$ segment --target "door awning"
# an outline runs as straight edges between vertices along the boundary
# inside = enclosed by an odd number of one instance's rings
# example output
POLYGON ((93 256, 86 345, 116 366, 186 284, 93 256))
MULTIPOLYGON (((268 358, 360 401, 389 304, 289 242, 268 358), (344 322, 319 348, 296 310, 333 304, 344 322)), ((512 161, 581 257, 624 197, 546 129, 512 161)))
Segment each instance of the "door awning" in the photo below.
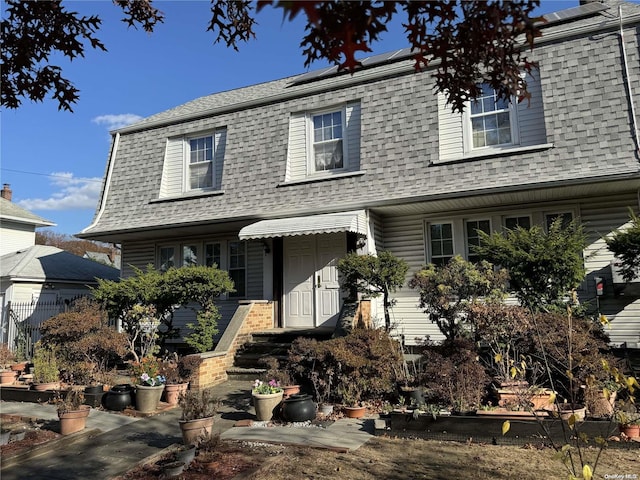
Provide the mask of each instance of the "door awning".
POLYGON ((251 224, 241 229, 238 236, 242 240, 292 236, 346 232, 351 232, 366 236, 367 230, 366 214, 364 210, 346 212, 314 215, 309 216, 264 220, 251 224))

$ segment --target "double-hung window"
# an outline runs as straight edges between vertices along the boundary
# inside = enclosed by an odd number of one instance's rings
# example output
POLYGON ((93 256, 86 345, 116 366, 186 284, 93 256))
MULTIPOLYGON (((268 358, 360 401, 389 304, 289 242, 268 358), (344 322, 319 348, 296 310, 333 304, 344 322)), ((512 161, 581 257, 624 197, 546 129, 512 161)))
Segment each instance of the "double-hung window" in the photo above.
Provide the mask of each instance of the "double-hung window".
POLYGON ((467 134, 464 139, 468 151, 479 149, 515 145, 518 141, 518 132, 514 102, 498 98, 496 91, 486 84, 481 84, 481 95, 475 100, 470 102, 467 112, 467 134))
POLYGON ((472 262, 476 262, 480 261, 480 257, 474 253, 474 247, 480 246, 480 234, 477 232, 481 231, 487 234, 491 233, 490 220, 469 220, 465 222, 466 236, 467 259, 472 262))
POLYGON ((226 241, 222 240, 207 242, 191 242, 178 245, 162 245, 157 248, 157 264, 160 271, 165 271, 172 267, 179 266, 193 266, 200 265, 211 266, 215 265, 220 269, 228 272, 235 285, 235 292, 229 293, 228 298, 246 298, 247 286, 247 248, 245 242, 237 241, 226 241))
POLYGON ((431 223, 428 225, 429 247, 429 254, 430 262, 436 265, 445 265, 454 255, 454 248, 453 227, 452 223, 431 223))
POLYGON ((312 139, 313 145, 312 152, 312 170, 316 172, 344 169, 345 165, 344 144, 343 142, 344 132, 343 110, 318 114, 312 116, 312 139))
POLYGON ((525 229, 531 229, 531 217, 527 215, 525 216, 513 216, 505 217, 504 224, 505 228, 511 230, 515 229, 519 227, 525 229))
POLYGON ((188 190, 205 189, 212 188, 214 183, 214 139, 212 135, 194 138, 190 138, 188 141, 189 154, 188 152, 188 165, 189 173, 188 176, 188 190))

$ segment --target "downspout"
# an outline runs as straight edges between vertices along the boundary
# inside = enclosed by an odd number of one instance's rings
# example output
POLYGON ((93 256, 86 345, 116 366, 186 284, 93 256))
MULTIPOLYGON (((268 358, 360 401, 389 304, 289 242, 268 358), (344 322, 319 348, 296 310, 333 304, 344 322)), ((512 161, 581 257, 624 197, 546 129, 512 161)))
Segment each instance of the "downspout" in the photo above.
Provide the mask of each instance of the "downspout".
POLYGON ((633 133, 632 137, 634 137, 637 157, 640 161, 640 137, 638 133, 638 128, 634 102, 629 73, 628 61, 623 32, 622 9, 622 5, 618 5, 618 10, 620 29, 620 40, 622 53, 623 67, 628 94, 633 128, 633 133))
POLYGON ((104 187, 102 194, 99 211, 94 220, 91 224, 80 232, 81 234, 86 232, 96 226, 100 219, 105 209, 106 205, 106 199, 108 194, 117 151, 119 144, 120 133, 116 132, 111 153, 109 160, 109 164, 104 187))

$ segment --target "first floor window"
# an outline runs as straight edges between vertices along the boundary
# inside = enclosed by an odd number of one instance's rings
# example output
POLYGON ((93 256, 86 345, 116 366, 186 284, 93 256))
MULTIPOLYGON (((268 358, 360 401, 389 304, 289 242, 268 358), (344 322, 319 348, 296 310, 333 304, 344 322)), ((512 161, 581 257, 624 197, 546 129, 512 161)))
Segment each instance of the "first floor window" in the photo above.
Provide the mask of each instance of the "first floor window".
POLYGON ((203 265, 209 267, 215 266, 221 270, 227 271, 234 283, 236 292, 229 293, 227 298, 245 298, 247 293, 247 249, 246 242, 236 241, 217 241, 213 242, 196 242, 170 246, 159 246, 157 251, 158 269, 163 272, 174 266, 192 266, 203 265))
POLYGON ((171 246, 164 247, 160 247, 159 252, 159 268, 162 272, 166 271, 170 268, 175 266, 175 247, 171 246))
POLYGON ((213 136, 207 136, 205 137, 193 138, 189 140, 189 186, 190 190, 197 189, 213 188, 213 180, 214 172, 213 168, 214 148, 213 136))
POLYGON ((531 229, 531 216, 514 216, 512 217, 506 217, 504 221, 505 223, 505 228, 511 230, 515 229, 519 227, 525 229, 531 229))
POLYGON ((228 272, 235 285, 235 292, 230 293, 230 297, 246 297, 246 248, 244 242, 229 242, 229 265, 228 272))
POLYGON ((467 259, 472 262, 476 262, 480 261, 480 257, 474 254, 474 247, 479 246, 480 244, 480 236, 478 232, 479 230, 487 234, 491 233, 489 220, 473 220, 471 221, 466 221, 466 231, 467 253, 467 259))
POLYGON ((572 221, 573 217, 570 212, 563 212, 561 213, 553 213, 545 215, 545 224, 547 232, 553 223, 560 217, 561 226, 564 230, 568 227, 572 221))
POLYGON ((220 269, 221 263, 221 243, 210 243, 205 245, 205 265, 209 267, 215 265, 220 269))
POLYGON ((444 265, 454 256, 453 237, 453 229, 451 223, 430 223, 429 228, 430 262, 439 265, 444 265))
POLYGON ((182 262, 182 266, 191 266, 198 265, 198 245, 184 245, 182 251, 183 251, 182 262))

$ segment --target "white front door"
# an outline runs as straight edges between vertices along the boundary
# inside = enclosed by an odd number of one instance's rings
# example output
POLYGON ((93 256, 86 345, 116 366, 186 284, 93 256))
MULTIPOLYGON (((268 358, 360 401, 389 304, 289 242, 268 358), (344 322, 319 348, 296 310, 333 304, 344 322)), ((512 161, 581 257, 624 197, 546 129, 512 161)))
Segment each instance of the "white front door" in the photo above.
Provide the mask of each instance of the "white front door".
POLYGON ((284 327, 301 327, 332 326, 336 324, 340 310, 342 297, 338 280, 337 261, 346 254, 346 233, 333 234, 284 237, 284 258, 285 262, 284 271, 284 327))

